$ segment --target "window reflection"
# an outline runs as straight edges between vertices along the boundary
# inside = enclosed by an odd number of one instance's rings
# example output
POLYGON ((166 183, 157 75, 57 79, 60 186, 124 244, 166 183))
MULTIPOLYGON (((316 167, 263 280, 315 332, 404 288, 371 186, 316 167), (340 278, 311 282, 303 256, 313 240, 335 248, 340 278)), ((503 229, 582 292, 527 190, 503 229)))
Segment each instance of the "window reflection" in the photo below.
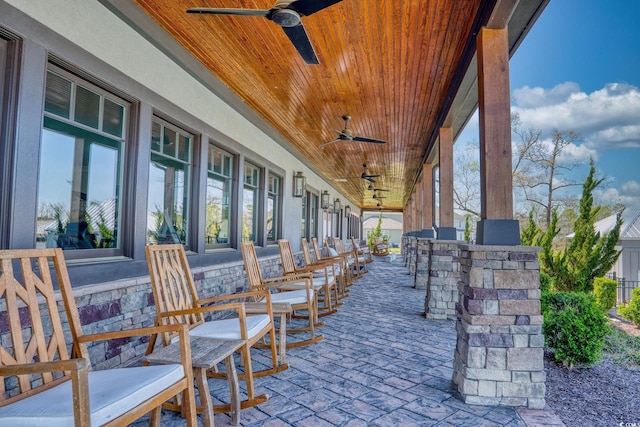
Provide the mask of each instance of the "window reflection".
POLYGON ((268 182, 269 182, 267 197, 266 225, 267 235, 267 242, 273 243, 279 238, 279 203, 280 183, 281 181, 279 177, 269 174, 268 182))
POLYGON ((259 197, 260 171, 258 168, 248 163, 245 167, 245 171, 243 193, 242 233, 242 240, 256 242, 258 233, 259 197))
POLYGON ((38 186, 38 225, 36 247, 60 247, 66 250, 77 249, 112 248, 119 247, 117 232, 119 220, 120 154, 119 144, 94 134, 74 128, 46 118, 42 137, 40 172, 38 186))
POLYGON ((187 245, 188 224, 190 152, 191 148, 191 137, 173 126, 155 117, 152 127, 152 147, 149 179, 147 229, 147 244, 181 243, 187 245), (183 145, 179 150, 178 144, 183 145))
POLYGON ((220 150, 213 145, 209 145, 208 154, 208 170, 207 185, 206 208, 206 239, 205 244, 207 248, 229 244, 231 192, 232 164, 232 156, 220 150))

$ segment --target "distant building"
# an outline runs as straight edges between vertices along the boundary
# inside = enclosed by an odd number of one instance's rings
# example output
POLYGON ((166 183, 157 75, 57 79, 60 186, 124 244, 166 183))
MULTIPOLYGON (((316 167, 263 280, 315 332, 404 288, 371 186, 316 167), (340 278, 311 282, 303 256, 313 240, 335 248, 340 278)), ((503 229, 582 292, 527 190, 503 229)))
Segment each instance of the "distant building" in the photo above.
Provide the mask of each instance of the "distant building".
MULTIPOLYGON (((390 213, 388 214, 382 213, 381 234, 384 237, 388 237, 389 243, 392 247, 398 247, 400 243, 403 229, 402 220, 402 215, 390 213)), ((365 215, 363 223, 363 239, 367 240, 372 230, 376 228, 379 220, 379 214, 373 215, 365 215)))
MULTIPOLYGON (((611 271, 617 278, 632 282, 640 282, 640 210, 628 225, 623 224, 618 243, 617 249, 621 251, 621 254, 611 271)), ((613 228, 615 221, 615 215, 599 221, 595 224, 597 232, 605 233, 613 228)))

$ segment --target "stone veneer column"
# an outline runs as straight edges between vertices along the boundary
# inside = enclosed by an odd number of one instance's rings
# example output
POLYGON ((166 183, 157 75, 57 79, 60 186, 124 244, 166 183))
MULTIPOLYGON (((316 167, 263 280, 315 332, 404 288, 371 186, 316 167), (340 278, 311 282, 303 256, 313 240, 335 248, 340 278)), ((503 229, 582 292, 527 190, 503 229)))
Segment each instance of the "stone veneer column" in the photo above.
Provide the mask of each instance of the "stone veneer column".
POLYGON ((415 275, 416 262, 417 246, 417 240, 418 240, 416 236, 410 236, 409 238, 408 261, 409 275, 415 275))
POLYGON ((538 248, 519 246, 496 246, 460 245, 461 280, 459 284, 459 301, 456 306, 457 316, 457 342, 454 358, 453 381, 466 404, 500 405, 541 409, 545 407, 545 375, 543 363, 543 350, 542 319, 540 304, 538 248))
POLYGON ((416 245, 416 257, 414 279, 414 288, 426 289, 429 276, 429 252, 430 250, 429 239, 423 238, 418 238, 416 245))
POLYGON ((425 308, 426 318, 431 319, 440 319, 455 318, 456 314, 456 306, 459 296, 458 284, 460 279, 459 251, 460 241, 429 240, 429 264, 428 271, 427 292, 425 300, 425 308))

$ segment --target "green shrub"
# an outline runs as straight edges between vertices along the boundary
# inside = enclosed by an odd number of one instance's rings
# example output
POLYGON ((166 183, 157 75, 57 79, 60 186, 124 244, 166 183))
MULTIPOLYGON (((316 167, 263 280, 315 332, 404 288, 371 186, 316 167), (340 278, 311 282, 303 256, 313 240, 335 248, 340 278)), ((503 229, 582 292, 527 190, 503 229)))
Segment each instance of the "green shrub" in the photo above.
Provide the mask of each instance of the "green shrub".
POLYGON ((552 287, 553 281, 552 277, 544 273, 540 272, 539 277, 540 287, 541 293, 547 293, 552 291, 552 287))
POLYGON ((636 326, 640 327, 640 288, 635 288, 632 292, 632 297, 629 304, 619 307, 618 311, 620 315, 621 315, 628 320, 632 321, 636 326))
POLYGON ((594 279, 594 294, 598 307, 604 312, 606 312, 617 304, 617 281, 613 279, 600 277, 594 279))
POLYGON ((608 332, 607 319, 602 311, 597 307, 594 296, 583 293, 563 292, 555 292, 545 296, 545 304, 543 329, 546 345, 554 350, 556 360, 561 361, 565 366, 572 367, 576 365, 592 365, 601 358, 604 345, 604 337, 608 332))

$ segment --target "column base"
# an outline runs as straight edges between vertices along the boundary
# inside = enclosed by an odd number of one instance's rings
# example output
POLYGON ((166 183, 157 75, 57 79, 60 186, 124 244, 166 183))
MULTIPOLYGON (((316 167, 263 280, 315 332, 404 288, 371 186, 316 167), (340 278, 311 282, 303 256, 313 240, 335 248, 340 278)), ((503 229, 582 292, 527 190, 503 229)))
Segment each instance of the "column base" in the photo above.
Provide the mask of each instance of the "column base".
POLYGON ((516 246, 521 244, 520 236, 519 220, 498 219, 496 220, 482 220, 477 222, 476 237, 476 243, 479 245, 516 246))
POLYGON ((437 239, 440 240, 457 240, 457 229, 454 227, 440 227, 438 228, 438 232, 437 239))
POLYGON ((435 237, 433 229, 422 229, 420 237, 425 238, 433 238, 435 237))

